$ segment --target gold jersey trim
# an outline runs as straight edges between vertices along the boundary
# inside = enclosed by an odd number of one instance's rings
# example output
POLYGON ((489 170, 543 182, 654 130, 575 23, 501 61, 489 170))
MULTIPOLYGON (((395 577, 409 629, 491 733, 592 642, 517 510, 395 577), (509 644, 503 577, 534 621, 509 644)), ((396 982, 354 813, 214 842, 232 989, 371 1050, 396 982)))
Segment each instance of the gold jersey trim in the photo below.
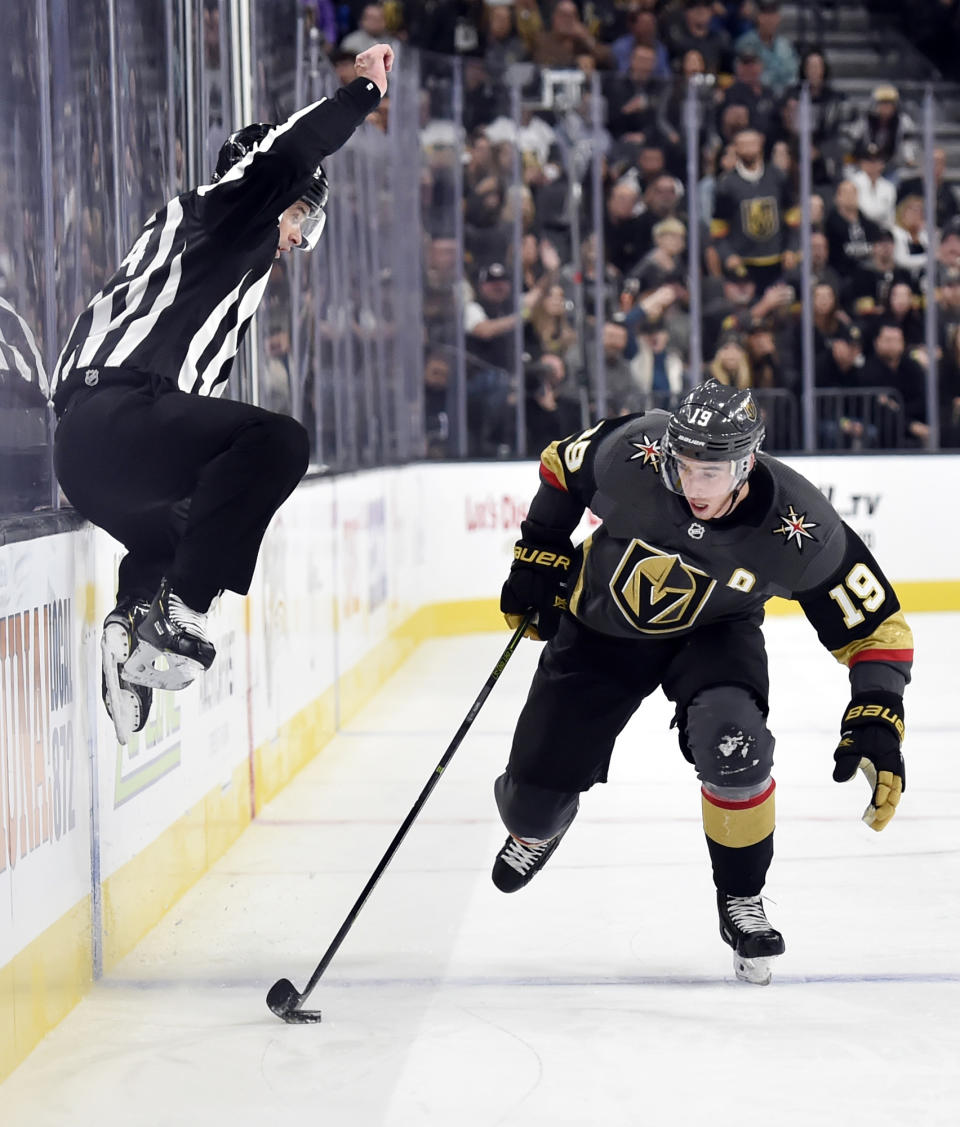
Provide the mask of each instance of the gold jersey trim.
POLYGON ((591 533, 583 542, 581 546, 582 552, 582 558, 580 572, 571 597, 569 601, 569 608, 571 613, 576 616, 582 592, 586 571, 587 559, 593 545, 593 538, 591 533))
POLYGON ((565 467, 559 453, 560 440, 551 443, 541 454, 541 463, 560 483, 564 490, 568 490, 565 474, 565 467))
MULTIPOLYGON (((840 664, 850 666, 859 653, 870 650, 887 650, 901 653, 913 650, 913 633, 905 619, 902 611, 898 611, 883 621, 872 634, 865 638, 854 641, 839 649, 831 651, 840 664)), ((897 661, 904 659, 895 656, 890 659, 897 661)))

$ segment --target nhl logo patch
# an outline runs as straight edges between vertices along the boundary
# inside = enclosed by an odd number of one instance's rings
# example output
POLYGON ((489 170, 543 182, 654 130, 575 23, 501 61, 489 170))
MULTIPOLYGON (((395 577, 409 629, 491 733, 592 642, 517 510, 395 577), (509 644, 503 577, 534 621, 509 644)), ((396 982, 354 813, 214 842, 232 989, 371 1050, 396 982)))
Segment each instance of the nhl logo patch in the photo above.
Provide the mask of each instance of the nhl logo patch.
POLYGON ((816 542, 817 538, 809 530, 818 527, 818 523, 807 521, 806 514, 797 514, 794 507, 790 504, 786 515, 778 513, 781 525, 771 530, 775 535, 779 534, 785 537, 784 543, 795 542, 799 552, 802 551, 804 539, 816 542))
POLYGON ((629 456, 628 461, 632 461, 642 459, 642 466, 650 465, 655 472, 659 473, 661 455, 659 443, 651 439, 644 433, 640 442, 631 441, 630 445, 636 448, 637 452, 629 456))
POLYGON ((705 529, 703 525, 697 522, 693 522, 687 529, 688 536, 696 540, 702 539, 705 533, 705 529))

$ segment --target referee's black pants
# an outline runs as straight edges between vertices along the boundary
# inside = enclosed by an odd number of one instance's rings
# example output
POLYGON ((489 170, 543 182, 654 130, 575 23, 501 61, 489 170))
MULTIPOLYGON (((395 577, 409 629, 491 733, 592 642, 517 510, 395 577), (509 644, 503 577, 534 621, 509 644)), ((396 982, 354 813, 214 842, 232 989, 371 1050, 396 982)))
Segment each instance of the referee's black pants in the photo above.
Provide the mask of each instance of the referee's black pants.
POLYGON ((113 385, 78 389, 67 403, 56 432, 54 458, 58 480, 68 499, 81 514, 125 545, 127 552, 119 568, 118 595, 152 600, 164 575, 185 604, 204 612, 221 589, 247 593, 268 522, 305 473, 310 458, 307 431, 293 418, 243 403, 183 393, 168 382, 146 378, 141 386, 113 385))

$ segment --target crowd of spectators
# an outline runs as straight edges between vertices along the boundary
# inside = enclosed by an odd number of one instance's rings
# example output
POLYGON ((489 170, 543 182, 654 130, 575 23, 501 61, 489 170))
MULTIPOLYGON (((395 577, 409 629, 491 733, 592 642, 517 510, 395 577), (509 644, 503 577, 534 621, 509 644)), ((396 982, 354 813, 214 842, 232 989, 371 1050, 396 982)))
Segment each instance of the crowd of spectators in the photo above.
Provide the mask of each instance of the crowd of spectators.
POLYGON ((344 5, 309 0, 335 61, 385 36, 464 61, 464 125, 469 130, 460 201, 453 198, 451 115, 426 64, 424 213, 427 221, 425 315, 430 451, 438 456, 450 451, 449 403, 438 384, 450 388, 455 332, 466 332, 470 454, 488 456, 513 450, 516 396, 525 394, 528 450, 595 417, 601 386, 607 415, 673 403, 691 381, 688 258, 689 193, 695 190, 700 220, 703 370, 726 382, 756 388, 773 419, 772 444, 796 445, 802 355, 798 105, 801 83, 808 82, 812 109, 812 255, 817 441, 822 447, 923 446, 927 437, 924 278, 933 271, 940 316, 938 352, 943 445, 959 444, 960 200, 941 151, 935 153, 937 215, 925 215, 917 119, 892 81, 878 81, 865 105, 848 98, 832 85, 828 52, 784 35, 779 0, 629 0, 583 3, 572 0, 502 0, 433 4, 428 1, 344 5), (700 105, 700 183, 686 185, 685 98, 692 85, 700 105), (462 327, 453 322, 457 245, 451 216, 462 205, 465 278, 462 327), (603 264, 597 261, 590 159, 598 145, 602 153, 603 264), (537 105, 538 75, 545 68, 568 75, 568 101, 537 105), (510 117, 510 76, 524 86, 524 125, 518 138, 510 117), (522 215, 521 298, 514 299, 514 210, 522 215), (602 130, 592 129, 589 89, 595 71, 603 94, 602 130), (521 147, 522 187, 513 182, 513 141, 521 147), (931 217, 941 235, 935 261, 930 258, 931 217), (602 380, 595 346, 598 318, 602 340, 602 380), (526 385, 520 390, 512 373, 523 368, 526 385))
MULTIPOLYGON (((427 446, 431 457, 459 454, 457 368, 465 356, 467 453, 487 458, 515 453, 518 396, 525 405, 527 454, 597 418, 673 404, 694 379, 691 348, 699 348, 703 373, 756 390, 768 419, 771 448, 799 446, 803 277, 800 253, 798 100, 806 81, 812 108, 811 288, 818 445, 830 449, 923 446, 927 439, 925 296, 928 277, 935 284, 941 446, 960 447, 960 197, 942 149, 933 152, 935 216, 926 216, 917 113, 889 78, 878 79, 864 103, 843 94, 831 81, 829 51, 788 37, 778 0, 389 0, 379 3, 294 0, 258 7, 259 32, 272 43, 293 44, 289 15, 298 9, 317 32, 332 75, 349 82, 356 52, 382 39, 419 51, 423 244, 423 343, 427 446), (688 250, 692 199, 698 216, 700 319, 691 325, 688 250), (685 105, 692 90, 699 107, 699 182, 688 183, 685 105), (464 81, 461 118, 454 121, 454 58, 464 81), (515 82, 522 94, 522 128, 514 127, 511 94, 515 82), (600 201, 592 172, 600 154, 600 201), (599 113, 590 96, 594 81, 601 93, 599 113)), ((80 0, 70 9, 77 56, 59 112, 68 126, 54 138, 55 330, 46 343, 38 208, 7 208, 0 248, 0 296, 48 354, 149 209, 185 184, 181 113, 163 102, 164 60, 148 47, 165 41, 159 2, 121 31, 117 74, 79 47, 106 34, 102 4, 80 0), (102 94, 116 85, 118 160, 102 94)), ((302 413, 322 379, 296 369, 281 262, 264 321, 261 364, 264 403, 302 413)), ((219 0, 204 0, 198 107, 211 150, 190 157, 206 169, 223 134, 228 28, 221 26, 219 0)), ((0 353, 0 395, 10 398, 9 419, 20 418, 23 383, 34 398, 36 434, 2 444, 39 462, 43 453, 41 377, 22 377, 30 351, 12 346, 0 353)), ((36 123, 17 117, 10 137, 20 157, 0 168, 5 199, 19 199, 39 175, 39 148, 24 140, 36 123)), ((18 105, 39 105, 39 77, 27 27, 3 87, 18 105)), ((370 122, 385 134, 391 127, 389 95, 370 122)), ((273 68, 292 82, 292 46, 273 68)), ((322 402, 324 426, 340 425, 334 402, 322 402)), ((277 118, 282 97, 257 111, 277 118)), ((43 466, 28 475, 34 487, 50 470, 43 466)), ((320 366, 338 367, 328 347, 320 366)), ((17 326, 0 330, 9 346, 17 326)))

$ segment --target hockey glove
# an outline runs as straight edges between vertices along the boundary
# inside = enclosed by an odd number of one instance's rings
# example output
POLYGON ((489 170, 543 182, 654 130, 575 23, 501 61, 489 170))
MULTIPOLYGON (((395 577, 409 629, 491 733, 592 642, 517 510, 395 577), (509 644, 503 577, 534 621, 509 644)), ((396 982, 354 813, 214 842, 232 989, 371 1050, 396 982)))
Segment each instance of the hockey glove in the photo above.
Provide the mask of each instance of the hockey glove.
POLYGON ((905 769, 901 748, 904 731, 902 697, 894 693, 879 691, 853 697, 844 714, 840 742, 834 754, 835 764, 833 779, 838 782, 849 781, 859 767, 869 782, 872 792, 871 800, 863 815, 863 821, 876 831, 881 831, 893 817, 905 786, 905 769))
POLYGON ((513 563, 507 580, 502 589, 500 608, 511 628, 516 629, 529 608, 535 610, 537 615, 533 623, 525 632, 526 637, 546 641, 556 634, 563 613, 567 608, 567 580, 574 554, 572 545, 568 538, 552 545, 536 544, 523 538, 516 542, 513 563))

